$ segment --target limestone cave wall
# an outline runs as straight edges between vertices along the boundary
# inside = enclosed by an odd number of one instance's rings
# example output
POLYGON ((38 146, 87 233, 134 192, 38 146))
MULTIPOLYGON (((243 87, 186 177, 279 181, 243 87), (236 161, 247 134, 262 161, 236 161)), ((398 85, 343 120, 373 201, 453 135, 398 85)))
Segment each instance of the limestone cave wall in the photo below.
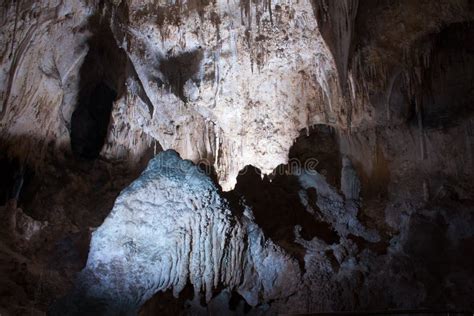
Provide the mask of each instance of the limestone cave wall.
POLYGON ((0 214, 4 222, 0 234, 0 314, 104 315, 313 313, 327 311, 429 310, 472 313, 474 226, 474 3, 469 0, 412 1, 358 0, 188 0, 184 1, 140 0, 4 0, 0 6, 0 214))

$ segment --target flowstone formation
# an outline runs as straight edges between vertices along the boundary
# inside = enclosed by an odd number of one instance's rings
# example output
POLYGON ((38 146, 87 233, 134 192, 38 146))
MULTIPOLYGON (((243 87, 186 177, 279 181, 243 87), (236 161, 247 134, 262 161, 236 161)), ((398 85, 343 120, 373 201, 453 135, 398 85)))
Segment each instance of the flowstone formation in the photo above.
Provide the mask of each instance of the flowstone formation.
POLYGON ((288 297, 296 291, 300 281, 300 271, 296 260, 291 258, 270 240, 266 240, 260 228, 254 223, 251 211, 247 207, 240 217, 232 213, 226 200, 220 197, 218 189, 204 172, 189 161, 183 160, 173 151, 164 151, 152 160, 142 175, 120 194, 111 212, 102 225, 93 233, 86 267, 79 275, 74 291, 52 308, 52 315, 83 315, 91 312, 97 315, 135 315, 141 306, 157 292, 171 289, 176 298, 189 281, 194 287, 194 300, 200 301, 201 292, 205 292, 205 300, 209 303, 214 289, 219 286, 237 291, 251 306, 288 297))

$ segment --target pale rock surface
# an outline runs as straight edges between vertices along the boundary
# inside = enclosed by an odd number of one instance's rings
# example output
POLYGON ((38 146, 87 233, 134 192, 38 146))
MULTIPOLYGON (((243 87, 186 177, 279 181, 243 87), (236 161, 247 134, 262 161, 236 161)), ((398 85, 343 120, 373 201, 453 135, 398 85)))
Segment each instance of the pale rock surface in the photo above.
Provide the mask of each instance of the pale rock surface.
POLYGON ((0 114, 0 135, 11 143, 20 138, 22 144, 10 150, 38 165, 47 152, 56 155, 68 148, 71 116, 76 106, 80 85, 80 69, 90 48, 88 42, 95 31, 90 20, 98 19, 103 27, 110 28, 116 48, 127 56, 126 63, 107 70, 116 77, 124 77, 125 86, 116 87, 119 96, 114 105, 106 143, 102 152, 102 157, 135 162, 150 148, 174 149, 184 157, 195 162, 202 160, 215 167, 219 182, 225 191, 233 189, 239 170, 250 164, 269 175, 277 165, 287 162, 287 154, 300 129, 319 123, 329 124, 343 130, 371 127, 399 120, 389 102, 399 81, 405 82, 412 98, 421 84, 420 71, 430 65, 431 44, 418 47, 422 39, 448 23, 468 21, 470 17, 469 1, 462 0, 433 3, 404 1, 386 7, 355 0, 323 1, 234 1, 220 0, 212 2, 187 1, 179 2, 127 0, 106 2, 65 0, 8 2, 1 7, 1 16, 5 17, 0 36, 0 91, 2 98, 0 114), (356 39, 365 45, 350 56, 351 45, 356 39), (357 13, 363 18, 370 13, 372 18, 362 23, 355 23, 357 13), (378 30, 371 40, 363 41, 369 32, 366 28, 378 30), (421 50, 423 58, 409 57, 421 50))
POLYGON ((111 159, 136 159, 156 143, 164 149, 173 148, 186 158, 197 162, 204 159, 216 169, 220 183, 225 190, 233 188, 238 171, 250 163, 268 174, 278 165, 287 161, 287 153, 300 129, 319 123, 344 120, 338 98, 337 70, 334 61, 319 32, 310 0, 296 2, 281 0, 272 2, 218 1, 203 5, 192 1, 179 3, 148 1, 119 1, 114 5, 109 3, 100 11, 95 1, 36 2, 31 9, 26 3, 4 6, 2 14, 8 18, 0 40, 5 44, 0 63, 2 78, 1 133, 11 138, 30 138, 17 152, 31 152, 29 159, 44 154, 49 143, 58 148, 66 147, 71 117, 79 90, 80 68, 88 52, 88 39, 92 36, 87 23, 94 17, 99 15, 103 25, 110 28, 118 45, 128 56, 127 69, 107 71, 126 73, 126 87, 113 108, 112 119, 103 155, 111 159), (40 139, 41 144, 33 149, 28 144, 37 144, 40 139), (16 10, 20 12, 24 18, 19 19, 16 10))
POLYGON ((0 41, 2 48, 0 55, 0 92, 1 96, 0 125, 2 137, 7 140, 23 139, 21 143, 16 145, 14 151, 21 155, 31 153, 32 160, 44 157, 50 143, 55 147, 68 146, 69 140, 67 125, 73 110, 78 87, 78 71, 87 52, 86 41, 89 33, 80 30, 87 22, 88 17, 93 13, 94 8, 81 1, 67 1, 29 2, 25 1, 2 6, 2 14, 5 18, 0 41))
MULTIPOLYGON (((300 129, 316 123, 326 122, 328 116, 334 115, 332 107, 337 108, 337 104, 330 105, 328 110, 321 106, 323 95, 330 98, 332 84, 336 78, 335 65, 318 31, 318 26, 313 14, 311 3, 305 0, 300 2, 274 1, 269 5, 230 1, 218 1, 208 6, 195 8, 193 3, 164 5, 160 3, 165 21, 162 25, 157 24, 153 15, 149 14, 157 4, 131 0, 128 4, 131 20, 117 22, 117 27, 128 34, 119 38, 137 72, 139 80, 154 107, 153 114, 136 111, 132 122, 117 117, 117 129, 124 123, 132 134, 137 130, 150 136, 161 144, 164 149, 173 148, 185 158, 194 160, 205 159, 215 166, 220 183, 226 191, 234 186, 237 172, 250 163, 268 175, 277 165, 287 162, 287 153, 300 129), (196 68, 186 82, 181 83, 186 102, 170 91, 169 79, 162 70, 162 64, 181 57, 196 59, 183 65, 196 68), (182 14, 175 24, 173 9, 182 14)), ((125 102, 126 106, 139 109, 140 104, 125 102)))

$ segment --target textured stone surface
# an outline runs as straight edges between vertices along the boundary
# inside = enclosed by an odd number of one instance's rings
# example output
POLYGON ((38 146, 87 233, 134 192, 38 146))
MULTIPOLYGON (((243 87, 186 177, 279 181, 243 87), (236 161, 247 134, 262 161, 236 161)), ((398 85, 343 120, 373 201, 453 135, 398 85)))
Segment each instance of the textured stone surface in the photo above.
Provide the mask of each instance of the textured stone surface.
POLYGON ((252 306, 287 297, 296 291, 299 282, 300 272, 297 263, 271 241, 265 239, 261 230, 252 220, 251 210, 247 209, 241 218, 236 218, 229 209, 226 201, 220 197, 210 178, 190 162, 183 160, 173 151, 164 151, 152 160, 140 177, 121 193, 109 215, 104 222, 92 235, 89 255, 85 269, 80 273, 74 292, 53 308, 53 313, 60 315, 81 315, 87 312, 107 315, 134 314, 156 292, 171 289, 176 298, 189 281, 193 286, 196 300, 204 293, 207 302, 211 299, 213 289, 219 285, 234 289, 252 306))
MULTIPOLYGON (((336 104, 329 104, 330 112, 321 101, 324 94, 332 100, 330 88, 335 80, 335 66, 323 41, 319 34, 311 3, 307 1, 292 3, 284 1, 272 3, 230 2, 170 4, 138 1, 122 1, 120 5, 107 4, 103 11, 94 11, 95 4, 72 1, 55 4, 37 3, 37 15, 15 24, 15 5, 6 6, 3 13, 11 19, 2 38, 16 55, 11 56, 5 50, 2 64, 4 77, 2 115, 5 121, 14 121, 3 129, 9 136, 34 134, 35 138, 54 141, 58 147, 65 141, 76 99, 82 88, 79 82, 82 61, 87 63, 88 40, 99 32, 87 23, 100 14, 101 25, 112 30, 114 40, 127 55, 128 61, 124 69, 117 63, 104 70, 109 76, 121 71, 127 75, 126 87, 118 87, 120 97, 114 106, 107 145, 104 154, 112 158, 120 157, 124 150, 131 152, 129 160, 141 153, 156 140, 164 149, 173 148, 186 158, 194 160, 205 159, 216 168, 220 182, 226 190, 233 187, 238 171, 248 164, 252 164, 269 174, 279 163, 285 163, 289 147, 301 128, 322 122, 339 111, 336 104), (45 33, 29 25, 44 25, 45 33), (22 118, 29 117, 35 122, 17 120, 21 112, 22 118), (52 40, 61 45, 46 45, 52 40), (37 67, 37 54, 42 56, 37 67), (35 133, 39 128, 44 134, 35 133)), ((19 10, 28 12, 25 4, 19 4, 19 10)))
POLYGON ((118 94, 102 155, 111 159, 137 159, 150 147, 173 148, 186 158, 196 162, 202 159, 215 167, 219 181, 225 190, 233 189, 238 172, 250 163, 267 175, 281 163, 286 163, 289 150, 300 129, 320 123, 331 124, 343 129, 386 124, 396 109, 386 108, 396 81, 403 77, 412 92, 420 83, 420 71, 429 66, 431 44, 423 44, 423 39, 444 24, 470 20, 472 9, 467 1, 413 4, 409 0, 386 6, 349 0, 336 1, 263 2, 235 1, 164 3, 153 1, 126 1, 106 2, 101 5, 93 1, 36 2, 31 8, 28 2, 2 5, 2 15, 6 17, 1 38, 4 48, 0 65, 2 76, 2 136, 7 139, 15 137, 28 138, 16 151, 26 156, 30 142, 36 148, 30 156, 44 155, 47 150, 67 147, 71 117, 84 84, 86 64, 92 62, 87 52, 94 52, 94 37, 104 44, 105 56, 98 65, 105 65, 99 74, 118 94), (425 65, 419 65, 418 52, 424 52, 425 65), (353 43, 360 43, 351 58, 349 52, 353 43), (404 31, 387 35, 389 27, 404 31), (394 47, 393 53, 388 52, 387 43, 394 47), (376 27, 369 32, 371 20, 376 27))
MULTIPOLYGON (((309 312, 335 310, 377 310, 413 308, 472 310, 472 284, 474 140, 473 6, 471 0, 411 1, 326 0, 302 1, 93 1, 19 1, 0 3, 0 204, 6 203, 15 187, 15 173, 25 167, 24 184, 15 201, 24 216, 0 232, 0 314, 44 313, 53 300, 64 295, 72 285, 76 273, 84 268, 90 232, 100 226, 94 238, 89 264, 81 277, 96 292, 101 287, 89 278, 99 273, 106 289, 123 272, 96 269, 102 253, 119 254, 118 261, 129 271, 152 266, 150 257, 144 262, 126 259, 136 244, 123 244, 132 236, 147 245, 147 251, 173 243, 173 258, 195 258, 175 253, 192 247, 175 236, 175 229, 153 248, 148 236, 162 236, 167 224, 178 226, 184 236, 193 236, 199 230, 189 230, 192 221, 203 232, 212 227, 236 233, 224 239, 237 245, 215 249, 224 257, 250 240, 255 247, 247 250, 247 266, 235 265, 245 278, 237 282, 208 260, 206 247, 194 248, 207 259, 196 258, 195 264, 172 264, 166 259, 163 267, 183 267, 183 272, 148 270, 160 281, 130 291, 122 286, 140 281, 130 279, 116 288, 130 301, 116 307, 135 310, 158 289, 163 289, 147 302, 140 313, 157 314, 153 306, 172 305, 182 312, 188 305, 204 314, 234 306, 233 313, 309 312), (119 192, 136 179, 148 161, 164 149, 174 149, 184 158, 206 165, 217 185, 202 176, 199 185, 209 189, 217 202, 206 200, 183 178, 179 188, 165 177, 160 196, 171 190, 176 197, 193 196, 194 200, 165 197, 180 206, 181 214, 165 207, 161 218, 138 218, 154 227, 147 236, 137 236, 128 229, 114 233, 125 241, 112 241, 111 223, 134 227, 135 216, 128 224, 129 213, 149 213, 145 202, 158 197, 124 193, 135 204, 131 212, 121 196, 113 210, 121 215, 102 224, 119 192), (272 277, 268 262, 275 262, 289 276, 301 271, 296 291, 267 283, 272 277), (207 306, 191 296, 184 280, 189 278, 208 301, 207 306), (196 213, 216 221, 216 226, 203 226, 208 219, 195 220, 196 213), (215 287, 215 277, 226 288, 215 287), (245 170, 255 170, 255 175, 245 174, 245 170), (183 294, 175 300, 172 291, 183 294), (302 166, 304 173, 292 174, 302 166), (307 162, 317 162, 307 170, 307 162), (192 204, 200 200, 205 207, 192 204)), ((76 297, 110 296, 79 291, 76 297)), ((17 208, 0 208, 5 214, 17 208)))

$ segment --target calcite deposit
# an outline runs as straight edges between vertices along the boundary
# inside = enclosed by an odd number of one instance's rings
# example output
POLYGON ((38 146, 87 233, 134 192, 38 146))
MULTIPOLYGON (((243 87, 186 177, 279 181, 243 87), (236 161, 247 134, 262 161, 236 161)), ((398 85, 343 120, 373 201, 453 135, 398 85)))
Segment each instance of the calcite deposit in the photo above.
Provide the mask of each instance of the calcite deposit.
POLYGON ((191 281, 197 301, 202 290, 207 302, 211 301, 213 289, 222 284, 232 290, 236 290, 251 306, 287 297, 296 291, 300 277, 298 264, 271 241, 265 239, 261 230, 253 221, 252 211, 247 208, 240 219, 233 216, 226 201, 219 196, 217 188, 201 170, 190 162, 182 160, 175 152, 165 151, 154 158, 139 178, 123 191, 116 201, 113 209, 102 225, 93 233, 86 267, 79 276, 75 291, 52 309, 55 315, 83 315, 96 306, 96 313, 107 315, 133 314, 138 312, 139 308, 157 292, 171 289, 177 298, 187 282, 191 281))
POLYGON ((353 311, 422 310, 472 313, 474 222, 474 27, 474 6, 471 0, 412 1, 332 0, 183 0, 11 0, 0 3, 0 216, 4 221, 0 233, 0 315, 48 314, 247 314, 310 313, 325 311, 353 311))

